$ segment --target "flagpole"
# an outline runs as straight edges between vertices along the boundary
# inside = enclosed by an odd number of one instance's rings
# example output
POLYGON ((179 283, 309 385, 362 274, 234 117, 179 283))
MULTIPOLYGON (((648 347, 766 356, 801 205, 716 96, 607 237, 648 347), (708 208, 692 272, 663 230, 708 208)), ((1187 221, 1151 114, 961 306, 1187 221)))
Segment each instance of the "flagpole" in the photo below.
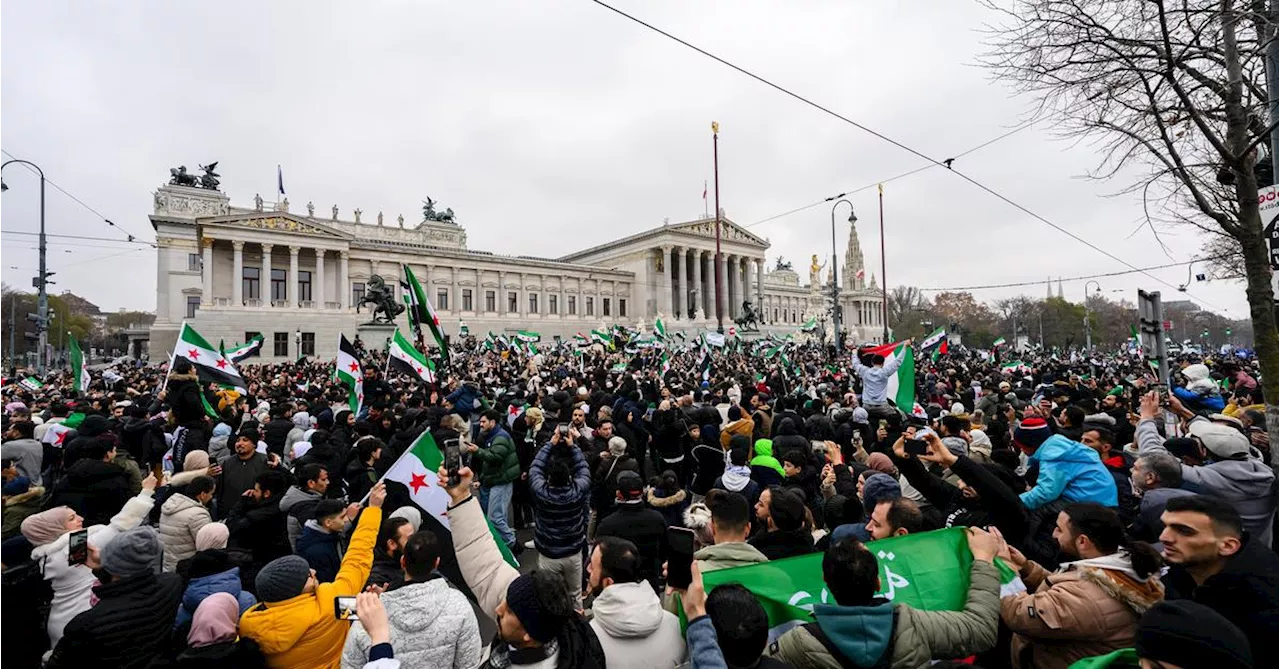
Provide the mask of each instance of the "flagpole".
POLYGON ((713 270, 715 278, 716 293, 715 297, 716 307, 717 333, 724 333, 722 295, 723 289, 721 277, 722 258, 721 245, 721 212, 719 199, 718 176, 718 122, 712 121, 713 137, 713 166, 715 206, 716 210, 715 227, 716 252, 713 270))
POLYGON ((887 295, 887 266, 885 252, 884 216, 883 199, 883 184, 878 184, 879 216, 882 269, 882 307, 883 343, 889 344, 889 335, 887 321, 887 310, 888 306, 887 295))

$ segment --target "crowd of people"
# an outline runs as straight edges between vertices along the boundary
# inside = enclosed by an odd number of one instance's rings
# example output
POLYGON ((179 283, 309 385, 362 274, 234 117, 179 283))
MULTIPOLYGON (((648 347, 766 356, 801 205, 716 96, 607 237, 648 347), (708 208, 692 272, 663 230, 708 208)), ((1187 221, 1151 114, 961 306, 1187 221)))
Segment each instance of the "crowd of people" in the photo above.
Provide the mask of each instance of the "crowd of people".
POLYGON ((814 343, 699 345, 494 347, 463 337, 430 384, 384 372, 385 353, 358 345, 365 375, 359 404, 333 375, 333 361, 241 365, 242 389, 203 382, 188 360, 96 373, 87 392, 73 392, 69 374, 53 374, 36 390, 6 380, 3 433, 3 659, 14 667, 595 667, 800 668, 966 666, 995 667, 1269 667, 1277 665, 1276 479, 1255 359, 1238 356, 1197 356, 1174 361, 1172 379, 1155 379, 1145 360, 1125 353, 1024 351, 1017 366, 1002 364, 1000 353, 953 348, 948 355, 915 357, 915 406, 896 406, 888 391, 899 362, 865 350, 837 352, 814 343), (972 558, 961 610, 925 610, 885 598, 875 541, 963 526, 972 558), (705 589, 703 574, 819 553, 826 595, 802 624, 778 627, 754 592, 738 582, 705 589), (383 477, 425 431, 440 445, 457 443, 462 462, 410 487, 383 477), (668 583, 676 531, 695 537, 689 585, 668 583), (438 519, 412 502, 421 485, 436 485, 449 499, 438 519), (1007 567, 1025 588, 1002 588, 1007 567))

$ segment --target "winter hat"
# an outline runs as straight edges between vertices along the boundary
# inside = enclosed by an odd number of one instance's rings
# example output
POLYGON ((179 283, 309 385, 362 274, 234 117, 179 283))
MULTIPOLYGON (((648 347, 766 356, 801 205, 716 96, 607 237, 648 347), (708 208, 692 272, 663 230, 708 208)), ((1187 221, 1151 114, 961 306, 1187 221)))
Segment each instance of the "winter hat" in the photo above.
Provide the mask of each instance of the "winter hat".
POLYGON ((940 438, 943 444, 954 456, 966 456, 968 451, 968 443, 961 437, 948 436, 940 438))
POLYGON ((863 500, 866 508, 873 508, 881 501, 898 499, 902 496, 901 487, 897 480, 887 474, 876 472, 865 477, 863 487, 863 500))
POLYGON ((124 578, 145 573, 149 571, 159 574, 162 566, 163 548, 157 529, 149 526, 140 526, 119 534, 101 549, 101 564, 103 569, 114 576, 124 578))
POLYGON ((404 506, 395 510, 390 516, 392 518, 402 518, 408 521, 416 533, 422 525, 422 516, 420 511, 416 508, 412 506, 404 506))
POLYGON ((34 546, 38 547, 52 542, 68 532, 67 523, 73 513, 72 508, 65 506, 58 506, 30 516, 23 520, 20 527, 21 534, 34 546))
POLYGON ((231 426, 225 423, 220 422, 213 428, 212 435, 215 436, 221 436, 230 437, 233 431, 231 426))
POLYGON ((191 628, 187 638, 190 647, 201 647, 227 641, 232 641, 236 638, 240 610, 237 598, 226 592, 216 592, 206 597, 196 608, 191 624, 191 628))
POLYGON ((851 422, 858 424, 869 424, 869 415, 866 409, 862 407, 855 407, 852 412, 851 422))
POLYGON ((23 494, 29 491, 30 487, 30 480, 26 477, 18 476, 4 485, 0 490, 4 496, 10 496, 23 494))
POLYGON ((1172 455, 1177 458, 1187 457, 1200 458, 1199 444, 1195 440, 1188 437, 1172 437, 1165 440, 1164 445, 1165 449, 1172 455))
POLYGON ((1114 396, 1118 397, 1123 395, 1124 390, 1123 386, 1118 385, 1113 388, 1106 394, 1109 396, 1114 396))
POLYGON ((1248 439, 1237 430, 1231 427, 1202 420, 1193 420, 1188 427, 1188 431, 1192 436, 1197 437, 1214 456, 1220 459, 1228 459, 1238 456, 1248 454, 1250 446, 1248 439))
POLYGON ((610 438, 608 445, 610 455, 615 458, 620 458, 626 453, 627 444, 624 438, 617 436, 615 436, 610 438))
POLYGON ((83 421, 77 429, 78 435, 86 437, 95 437, 105 433, 108 429, 108 422, 106 417, 100 415, 94 414, 85 417, 83 421))
POLYGON ((567 621, 566 616, 556 615, 547 610, 546 602, 541 601, 537 592, 532 574, 523 574, 511 582, 506 593, 506 604, 520 622, 529 636, 540 643, 545 643, 557 637, 567 621))
POLYGON ((198 450, 194 450, 186 454, 183 460, 183 471, 194 471, 207 469, 210 465, 210 458, 207 451, 198 450))
POLYGON ((1044 419, 1037 417, 1033 417, 1022 420, 1014 430, 1014 442, 1029 454, 1035 452, 1051 435, 1049 427, 1044 419))
POLYGON ((1208 378, 1210 374, 1209 368, 1203 364, 1192 364, 1181 370, 1182 375, 1192 382, 1203 380, 1208 378))
POLYGON ((951 405, 950 410, 950 415, 957 415, 965 412, 964 405, 958 402, 956 402, 951 405))
POLYGON ((218 522, 207 523, 198 530, 195 541, 196 550, 201 551, 211 549, 221 549, 226 547, 229 539, 229 528, 224 523, 218 522))
POLYGON ((311 569, 306 559, 297 555, 287 555, 271 561, 260 570, 255 579, 255 584, 259 600, 266 603, 283 601, 301 595, 311 575, 311 569))
POLYGON ((1214 667, 1218 669, 1245 669, 1254 666, 1249 640, 1234 624, 1211 608, 1189 600, 1162 601, 1148 610, 1140 619, 1135 637, 1135 647, 1140 658, 1161 662, 1168 662, 1187 667, 1214 667))

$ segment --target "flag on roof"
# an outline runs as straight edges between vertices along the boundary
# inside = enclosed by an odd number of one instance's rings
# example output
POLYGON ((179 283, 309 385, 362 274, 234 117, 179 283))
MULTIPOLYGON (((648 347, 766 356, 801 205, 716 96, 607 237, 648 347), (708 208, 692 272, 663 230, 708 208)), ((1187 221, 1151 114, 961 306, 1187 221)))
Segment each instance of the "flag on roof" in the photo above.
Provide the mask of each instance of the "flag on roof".
POLYGON ((915 403, 915 374, 914 353, 911 346, 904 341, 888 344, 861 349, 855 355, 879 354, 885 358, 887 367, 891 360, 898 359, 898 365, 895 374, 889 377, 886 395, 896 406, 901 408, 912 407, 915 403))
POLYGON ((86 366, 82 351, 75 337, 68 334, 69 341, 70 359, 73 381, 75 390, 80 393, 87 392, 91 381, 90 374, 86 366))
POLYGON ((433 363, 413 347, 412 343, 405 339, 397 328, 391 340, 388 352, 388 369, 417 378, 420 382, 429 384, 435 382, 435 369, 433 363))
POLYGON ((248 385, 230 360, 214 349, 194 328, 184 322, 182 326, 174 353, 174 357, 184 357, 192 363, 202 382, 244 387, 248 385))
POLYGON ((335 366, 335 377, 344 383, 348 389, 348 403, 352 412, 359 415, 363 402, 363 371, 356 348, 346 339, 344 334, 340 333, 339 349, 335 366))

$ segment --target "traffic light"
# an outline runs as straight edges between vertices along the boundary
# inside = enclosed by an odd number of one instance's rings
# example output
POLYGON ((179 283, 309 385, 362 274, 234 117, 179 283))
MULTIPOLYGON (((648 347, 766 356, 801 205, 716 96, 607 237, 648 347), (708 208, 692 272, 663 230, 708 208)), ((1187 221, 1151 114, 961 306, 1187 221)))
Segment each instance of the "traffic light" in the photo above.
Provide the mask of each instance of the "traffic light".
POLYGON ((1226 328, 1225 331, 1225 335, 1227 336, 1231 336, 1232 332, 1230 328, 1226 328))
POLYGON ((1204 329, 1202 333, 1202 337, 1207 338, 1209 337, 1209 331, 1206 327, 1206 329, 1204 329))

